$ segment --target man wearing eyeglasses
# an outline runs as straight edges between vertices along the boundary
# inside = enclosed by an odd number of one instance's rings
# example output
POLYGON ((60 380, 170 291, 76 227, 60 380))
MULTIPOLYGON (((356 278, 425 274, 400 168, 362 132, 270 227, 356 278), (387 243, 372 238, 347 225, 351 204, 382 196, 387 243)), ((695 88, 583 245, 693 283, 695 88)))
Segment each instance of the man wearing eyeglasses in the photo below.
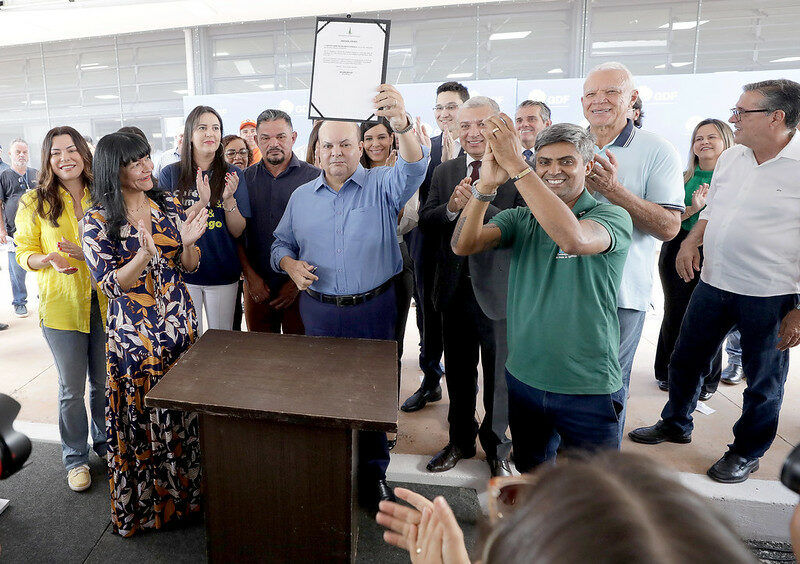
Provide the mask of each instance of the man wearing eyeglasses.
MULTIPOLYGON (((423 226, 418 226, 407 235, 408 244, 414 263, 415 287, 415 301, 417 305, 417 323, 421 338, 421 347, 419 363, 424 376, 422 384, 401 406, 401 411, 412 412, 420 410, 429 402, 441 400, 440 380, 443 375, 441 360, 443 352, 441 314, 435 310, 432 300, 433 281, 438 243, 438 235, 432 233, 423 226)), ((427 199, 434 171, 439 164, 453 159, 462 152, 459 139, 460 134, 457 119, 458 110, 469 97, 468 89, 460 83, 451 81, 441 84, 436 91, 436 103, 433 109, 435 118, 442 134, 431 139, 430 161, 425 178, 419 190, 419 200, 422 205, 427 199)))
POLYGON ((800 245, 800 136, 796 130, 800 117, 800 83, 782 79, 746 84, 729 121, 733 124, 736 145, 722 153, 716 166, 705 211, 682 244, 676 259, 677 272, 688 283, 700 269, 699 248, 702 244, 705 257, 698 287, 694 290, 669 366, 669 399, 657 424, 628 433, 633 441, 652 445, 663 442, 687 443, 691 441, 692 417, 701 389, 702 378, 728 331, 735 325, 741 333, 743 367, 748 376, 741 416, 733 428, 734 439, 728 450, 707 472, 712 479, 725 483, 744 482, 759 466, 759 461, 775 439, 789 360, 789 349, 800 343, 800 245))
POLYGON ((295 156, 292 149, 298 135, 293 129, 290 116, 281 110, 267 109, 258 116, 256 128, 256 139, 262 156, 260 160, 245 170, 244 175, 248 186, 251 214, 245 229, 245 243, 238 246, 245 280, 244 305, 245 318, 250 331, 296 334, 304 334, 297 301, 298 288, 286 274, 275 272, 270 263, 270 249, 274 240, 274 232, 295 189, 319 176, 320 170, 295 156))

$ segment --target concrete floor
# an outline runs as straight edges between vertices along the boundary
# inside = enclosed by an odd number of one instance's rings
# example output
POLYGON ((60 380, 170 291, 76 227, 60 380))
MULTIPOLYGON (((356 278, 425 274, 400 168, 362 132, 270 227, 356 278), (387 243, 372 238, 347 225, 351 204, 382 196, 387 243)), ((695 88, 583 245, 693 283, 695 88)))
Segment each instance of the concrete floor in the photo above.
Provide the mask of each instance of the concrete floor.
MULTIPOLYGON (((13 313, 6 260, 4 255, 0 261, 0 320, 11 325, 9 329, 0 333, 0 392, 10 394, 22 404, 19 421, 46 424, 43 428, 52 429, 57 422, 57 376, 51 355, 43 339, 38 324, 35 276, 28 275, 30 317, 23 319, 16 318, 13 313)), ((625 439, 622 450, 642 452, 681 472, 702 474, 726 451, 726 445, 732 438, 731 428, 741 412, 743 386, 722 386, 707 405, 716 411, 709 415, 695 413, 696 423, 692 444, 687 445, 665 444, 654 446, 637 445, 625 439)), ((656 422, 667 397, 666 393, 659 391, 653 379, 652 368, 661 317, 662 298, 660 287, 656 284, 653 299, 657 309, 648 313, 642 340, 635 359, 628 411, 627 429, 656 422)), ((412 415, 399 412, 399 434, 395 453, 431 456, 447 443, 447 399, 445 390, 445 398, 412 415)), ((800 440, 800 410, 794 410, 800 398, 800 364, 795 362, 791 365, 777 439, 761 462, 761 468, 754 477, 764 480, 777 480, 784 458, 800 440)), ((406 336, 402 375, 401 402, 416 389, 421 375, 416 362, 418 337, 412 309, 406 336)), ((795 349, 791 356, 798 357, 795 349)))

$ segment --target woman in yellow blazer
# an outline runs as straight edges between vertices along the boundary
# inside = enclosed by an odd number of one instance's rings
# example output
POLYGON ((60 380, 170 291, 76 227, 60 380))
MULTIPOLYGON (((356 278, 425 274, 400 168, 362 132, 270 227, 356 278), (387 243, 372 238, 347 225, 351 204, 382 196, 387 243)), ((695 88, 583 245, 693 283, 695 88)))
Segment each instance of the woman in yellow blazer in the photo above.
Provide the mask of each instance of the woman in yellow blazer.
POLYGON ((90 190, 92 181, 90 149, 80 134, 72 127, 63 126, 52 129, 45 136, 42 146, 42 163, 38 187, 22 196, 16 218, 16 259, 22 268, 36 273, 40 295, 39 316, 43 335, 53 355, 59 376, 59 425, 62 447, 62 459, 66 467, 68 486, 75 491, 85 491, 91 484, 88 462, 89 454, 87 417, 84 400, 85 386, 88 373, 93 450, 103 459, 106 454, 105 395, 106 371, 104 319, 108 300, 95 289, 81 249, 83 214, 91 205, 90 190))

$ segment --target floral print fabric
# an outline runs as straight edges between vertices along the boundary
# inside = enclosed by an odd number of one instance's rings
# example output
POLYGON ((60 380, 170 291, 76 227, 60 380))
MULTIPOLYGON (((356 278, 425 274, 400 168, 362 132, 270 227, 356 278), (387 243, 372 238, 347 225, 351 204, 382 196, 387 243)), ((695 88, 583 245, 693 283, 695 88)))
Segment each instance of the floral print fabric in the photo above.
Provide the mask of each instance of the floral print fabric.
POLYGON ((119 243, 108 239, 104 210, 96 206, 87 211, 83 245, 86 261, 101 291, 110 298, 107 320, 107 352, 106 423, 109 451, 108 459, 113 529, 123 536, 132 536, 138 529, 160 528, 166 523, 200 510, 200 459, 197 414, 144 407, 144 396, 161 378, 179 357, 196 339, 197 322, 195 310, 182 278, 180 226, 186 218, 183 208, 176 200, 168 200, 165 214, 151 201, 152 236, 159 252, 149 263, 135 285, 124 292, 117 281, 117 270, 133 259, 139 248, 137 229, 128 224, 122 228, 119 243))

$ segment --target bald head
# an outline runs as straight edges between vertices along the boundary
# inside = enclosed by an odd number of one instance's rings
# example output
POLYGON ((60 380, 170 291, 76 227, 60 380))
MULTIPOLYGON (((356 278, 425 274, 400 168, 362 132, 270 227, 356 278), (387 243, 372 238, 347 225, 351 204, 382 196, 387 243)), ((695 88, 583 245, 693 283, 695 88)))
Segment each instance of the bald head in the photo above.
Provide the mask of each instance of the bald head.
POLYGON ((326 121, 319 127, 319 145, 320 163, 326 175, 326 179, 332 187, 339 187, 357 170, 362 152, 362 145, 360 141, 360 130, 357 123, 351 122, 326 121))

